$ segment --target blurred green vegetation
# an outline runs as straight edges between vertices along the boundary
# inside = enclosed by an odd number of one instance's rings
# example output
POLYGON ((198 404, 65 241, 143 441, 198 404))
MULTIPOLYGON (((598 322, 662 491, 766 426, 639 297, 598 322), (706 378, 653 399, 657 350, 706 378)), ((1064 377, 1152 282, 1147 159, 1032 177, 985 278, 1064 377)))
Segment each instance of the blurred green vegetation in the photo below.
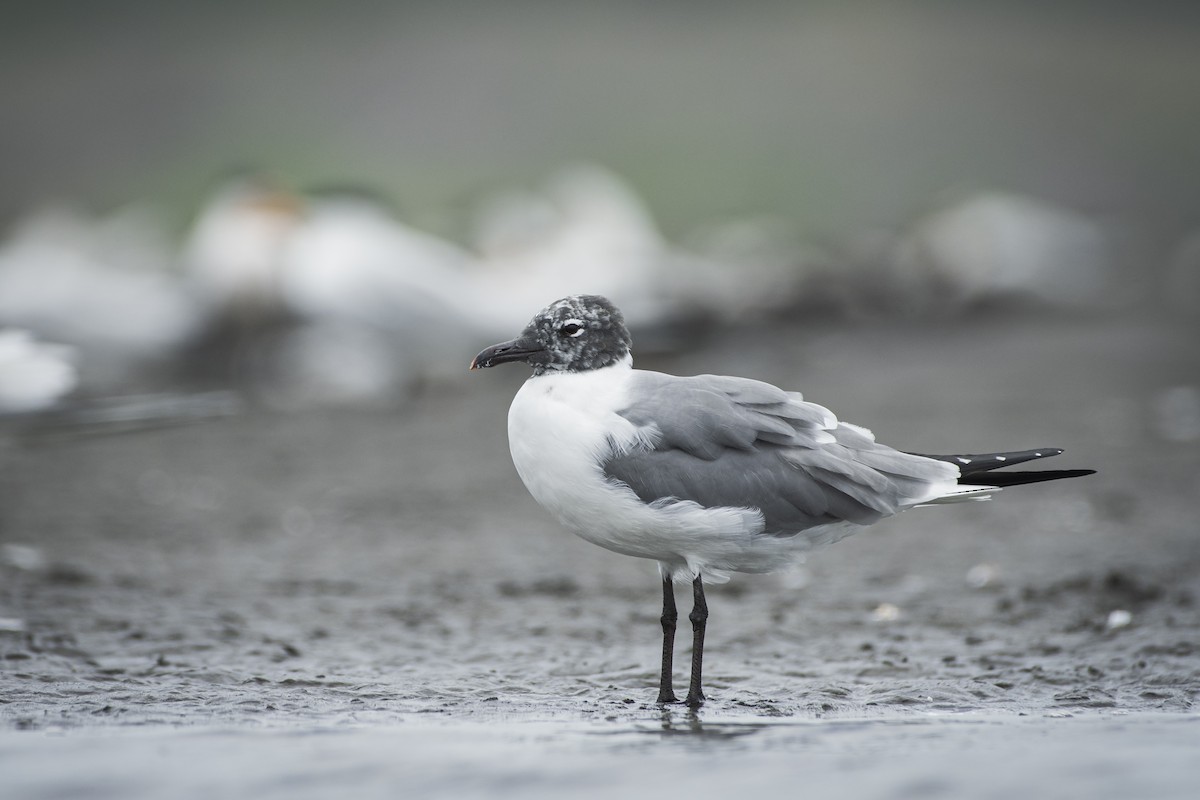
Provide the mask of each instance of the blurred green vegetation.
POLYGON ((297 187, 357 183, 391 198, 409 220, 444 234, 459 235, 471 203, 488 190, 537 182, 559 166, 581 160, 604 164, 630 180, 672 236, 704 223, 744 216, 775 215, 804 236, 831 237, 905 223, 955 192, 985 187, 1028 193, 1173 238, 1198 223, 1200 207, 1200 15, 1183 4, 940 2, 864 3, 460 3, 308 2, 161 4, 121 0, 105 3, 47 3, 10 7, 0 31, 0 144, 7 156, 0 191, 0 222, 51 201, 104 207, 140 201, 160 205, 180 229, 220 178, 238 167, 264 170, 297 187))

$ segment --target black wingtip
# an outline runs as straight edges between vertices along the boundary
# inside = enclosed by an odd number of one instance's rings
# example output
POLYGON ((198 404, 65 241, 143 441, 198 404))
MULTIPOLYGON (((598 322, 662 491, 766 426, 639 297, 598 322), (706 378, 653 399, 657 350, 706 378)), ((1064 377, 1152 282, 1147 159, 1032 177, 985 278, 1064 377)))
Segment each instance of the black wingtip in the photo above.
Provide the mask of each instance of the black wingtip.
POLYGON ((1085 476, 1095 474, 1095 470, 1085 469, 1006 472, 1001 468, 1059 455, 1066 451, 1061 448, 1044 447, 1030 450, 980 454, 925 455, 925 457, 954 464, 960 471, 959 485, 970 485, 1003 487, 1085 476))
POLYGON ((995 486, 1001 488, 1063 479, 1080 477, 1095 474, 1097 470, 1085 469, 1075 469, 1071 470, 1048 470, 1017 472, 989 471, 965 475, 958 480, 959 485, 995 486))
POLYGON ((961 475, 966 476, 998 469, 1044 458, 1060 455, 1065 451, 1061 448, 1046 447, 1029 450, 974 454, 924 455, 926 457, 954 464, 959 468, 961 475))

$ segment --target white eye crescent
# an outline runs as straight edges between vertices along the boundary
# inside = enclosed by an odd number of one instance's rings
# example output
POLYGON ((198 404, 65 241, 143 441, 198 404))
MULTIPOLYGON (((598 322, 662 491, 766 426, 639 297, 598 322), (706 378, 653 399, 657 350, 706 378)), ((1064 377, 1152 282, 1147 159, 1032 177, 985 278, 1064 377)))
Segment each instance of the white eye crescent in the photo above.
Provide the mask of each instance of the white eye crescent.
POLYGON ((571 319, 564 322, 558 329, 559 334, 565 337, 574 338, 582 335, 585 329, 581 321, 573 319, 571 319))

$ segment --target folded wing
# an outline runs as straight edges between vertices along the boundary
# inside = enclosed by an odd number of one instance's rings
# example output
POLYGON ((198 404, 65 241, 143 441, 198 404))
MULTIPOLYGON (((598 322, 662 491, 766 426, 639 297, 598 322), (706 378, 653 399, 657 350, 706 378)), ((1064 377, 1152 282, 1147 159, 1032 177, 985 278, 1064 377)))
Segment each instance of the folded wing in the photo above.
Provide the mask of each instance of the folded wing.
POLYGON ((638 428, 643 437, 629 449, 617 449, 603 467, 608 478, 626 484, 645 502, 691 501, 706 507, 727 506, 756 508, 763 514, 766 534, 792 535, 818 525, 842 521, 867 524, 952 490, 959 473, 955 465, 921 456, 903 453, 876 443, 870 431, 838 421, 828 409, 771 385, 749 379, 708 375, 683 378, 639 370, 634 377, 628 406, 618 412, 638 428))

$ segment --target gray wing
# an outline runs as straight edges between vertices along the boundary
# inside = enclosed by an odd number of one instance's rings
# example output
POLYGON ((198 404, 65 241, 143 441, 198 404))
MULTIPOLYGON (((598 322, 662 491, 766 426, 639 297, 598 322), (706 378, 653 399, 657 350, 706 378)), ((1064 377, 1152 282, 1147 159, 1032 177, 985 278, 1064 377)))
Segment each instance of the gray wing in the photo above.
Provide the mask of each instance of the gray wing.
POLYGON ((629 452, 618 452, 603 465, 607 478, 627 484, 645 503, 670 498, 693 501, 705 507, 724 506, 758 508, 766 520, 765 533, 787 536, 821 524, 841 521, 868 524, 926 496, 933 485, 954 481, 959 473, 954 465, 906 454, 876 443, 869 431, 839 422, 829 410, 769 384, 742 378, 707 375, 683 378, 653 372, 635 371, 628 407, 617 412, 640 429, 649 445, 636 445, 629 452))

